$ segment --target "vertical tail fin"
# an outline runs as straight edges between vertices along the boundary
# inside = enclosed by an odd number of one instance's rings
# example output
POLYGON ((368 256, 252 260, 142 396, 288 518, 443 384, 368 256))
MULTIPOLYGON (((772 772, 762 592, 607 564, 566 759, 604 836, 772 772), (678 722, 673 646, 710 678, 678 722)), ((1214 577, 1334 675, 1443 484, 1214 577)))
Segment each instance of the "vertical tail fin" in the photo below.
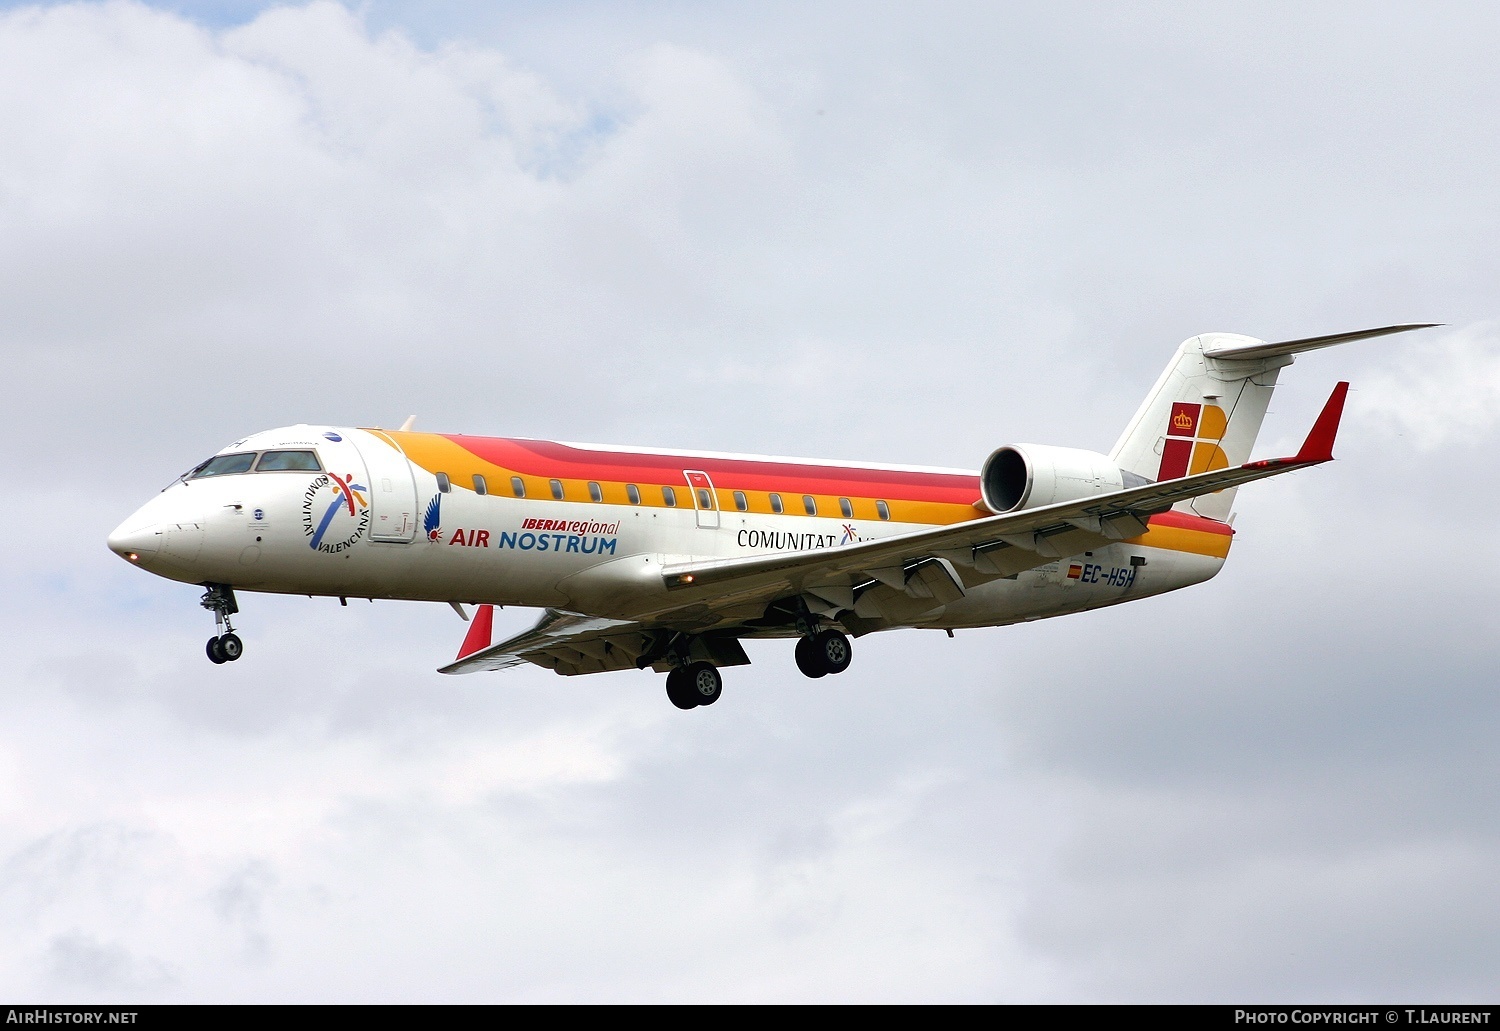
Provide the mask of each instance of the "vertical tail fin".
MULTIPOLYGON (((1282 367, 1292 364, 1297 353, 1350 341, 1429 327, 1433 324, 1395 326, 1275 343, 1236 334, 1212 333, 1190 338, 1181 345, 1109 455, 1121 468, 1154 481, 1247 463, 1282 367)), ((1235 489, 1228 489, 1176 506, 1209 518, 1226 519, 1230 511, 1235 489)))

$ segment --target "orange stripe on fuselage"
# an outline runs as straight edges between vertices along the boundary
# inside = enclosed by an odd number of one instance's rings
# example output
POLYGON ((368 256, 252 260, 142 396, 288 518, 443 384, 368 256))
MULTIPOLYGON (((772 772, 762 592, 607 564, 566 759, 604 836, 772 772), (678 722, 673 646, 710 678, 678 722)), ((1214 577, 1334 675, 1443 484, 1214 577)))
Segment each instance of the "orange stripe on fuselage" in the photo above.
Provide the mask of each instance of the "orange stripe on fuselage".
MULTIPOLYGON (((666 508, 660 488, 670 485, 678 494, 678 508, 693 508, 683 471, 705 471, 713 481, 720 511, 736 513, 733 491, 745 492, 750 513, 771 515, 770 493, 782 495, 786 515, 805 516, 802 495, 814 496, 820 517, 841 518, 840 499, 849 499, 855 519, 878 520, 876 499, 887 501, 893 522, 951 525, 988 516, 973 506, 979 495, 978 475, 786 462, 767 459, 603 451, 548 441, 392 431, 372 431, 395 442, 415 464, 431 473, 444 472, 455 486, 471 490, 475 474, 485 477, 489 493, 512 496, 511 477, 520 477, 529 499, 551 501, 550 479, 561 481, 567 501, 590 502, 588 483, 598 483, 604 505, 631 506, 626 484, 635 484, 642 493, 641 507, 666 508)), ((1227 524, 1175 510, 1149 517, 1147 532, 1123 543, 1225 558, 1234 532, 1227 524)))
POLYGON ((693 508, 683 471, 696 469, 710 475, 721 511, 735 513, 734 491, 745 492, 751 513, 772 514, 770 494, 781 494, 787 515, 804 515, 803 494, 814 497, 821 517, 841 518, 840 499, 849 498, 855 519, 878 520, 877 499, 888 503, 892 521, 946 526, 980 516, 974 505, 980 495, 977 475, 783 462, 762 459, 631 453, 587 449, 546 441, 386 431, 414 463, 431 473, 444 472, 456 486, 471 488, 474 474, 484 475, 490 493, 512 495, 511 476, 522 479, 528 499, 551 499, 550 479, 562 482, 567 501, 589 502, 588 483, 599 483, 604 504, 629 505, 627 483, 640 487, 643 507, 667 508, 660 488, 670 486, 678 493, 678 507, 693 508))
POLYGON ((1228 524, 1175 510, 1150 516, 1146 533, 1130 539, 1124 543, 1221 558, 1227 558, 1234 531, 1228 524))

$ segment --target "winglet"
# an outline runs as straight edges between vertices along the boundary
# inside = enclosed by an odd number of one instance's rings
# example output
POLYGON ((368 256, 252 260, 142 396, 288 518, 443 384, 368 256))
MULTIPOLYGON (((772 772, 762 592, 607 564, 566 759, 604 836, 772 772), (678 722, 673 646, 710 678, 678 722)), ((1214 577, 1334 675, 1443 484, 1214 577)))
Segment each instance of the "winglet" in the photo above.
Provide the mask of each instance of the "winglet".
POLYGON ((1349 386, 1349 382, 1338 382, 1294 460, 1300 463, 1315 463, 1333 460, 1332 450, 1349 386))
POLYGON ((478 607, 455 661, 459 660, 489 647, 491 643, 493 623, 493 605, 486 604, 478 607))

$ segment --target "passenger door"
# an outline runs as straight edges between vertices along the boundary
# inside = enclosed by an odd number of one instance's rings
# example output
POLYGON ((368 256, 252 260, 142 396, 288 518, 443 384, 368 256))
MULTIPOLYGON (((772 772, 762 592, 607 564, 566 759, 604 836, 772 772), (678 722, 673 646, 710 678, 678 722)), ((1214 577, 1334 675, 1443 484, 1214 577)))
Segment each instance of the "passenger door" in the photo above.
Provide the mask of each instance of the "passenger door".
POLYGON ((411 465, 399 445, 389 436, 379 431, 352 431, 351 436, 368 470, 372 516, 370 536, 373 541, 409 543, 413 540, 417 523, 417 496, 411 465))
POLYGON ((707 473, 702 471, 685 470, 684 475, 689 486, 695 508, 698 528, 717 529, 720 524, 720 516, 715 489, 707 473))

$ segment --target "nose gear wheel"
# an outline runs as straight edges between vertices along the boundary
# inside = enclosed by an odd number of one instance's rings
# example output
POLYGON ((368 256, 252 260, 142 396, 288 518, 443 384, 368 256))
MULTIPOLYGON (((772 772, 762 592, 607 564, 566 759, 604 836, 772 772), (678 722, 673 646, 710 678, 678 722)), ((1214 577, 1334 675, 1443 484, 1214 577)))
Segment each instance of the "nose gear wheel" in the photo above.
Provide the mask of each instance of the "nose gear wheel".
POLYGON ((211 662, 218 664, 237 660, 243 654, 244 648, 242 641, 234 631, 231 621, 231 616, 239 611, 232 587, 221 584, 207 584, 207 589, 200 601, 201 606, 214 613, 217 633, 207 642, 206 653, 211 662))

